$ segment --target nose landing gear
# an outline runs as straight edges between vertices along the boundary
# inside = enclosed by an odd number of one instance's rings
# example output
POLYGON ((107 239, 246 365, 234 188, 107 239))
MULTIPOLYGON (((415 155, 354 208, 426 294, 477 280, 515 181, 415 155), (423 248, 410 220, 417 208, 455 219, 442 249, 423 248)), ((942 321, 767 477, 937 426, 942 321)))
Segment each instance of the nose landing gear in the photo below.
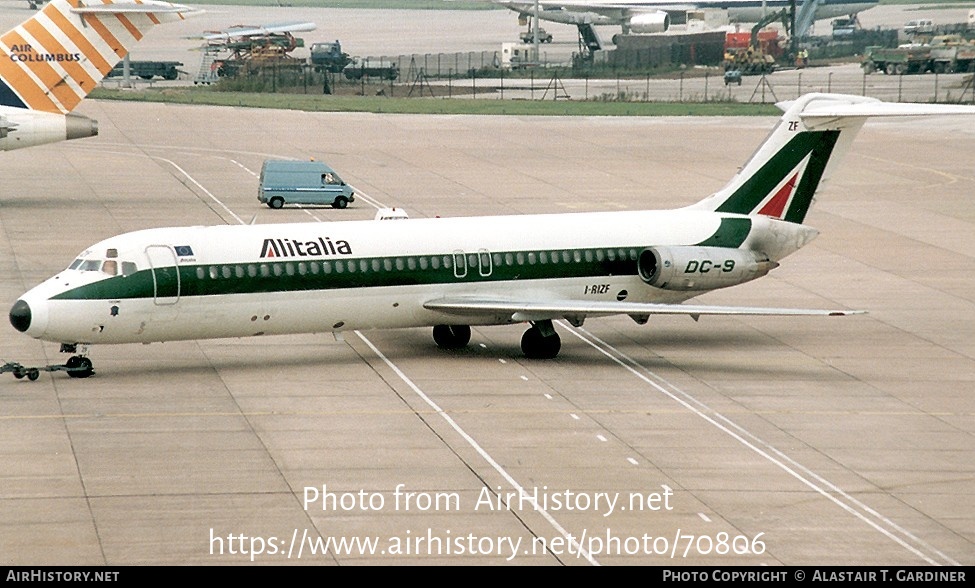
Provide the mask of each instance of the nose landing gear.
POLYGON ((90 359, 84 356, 77 355, 69 358, 64 367, 70 377, 77 378, 87 378, 94 374, 93 364, 90 359))
POLYGON ((94 374, 93 364, 89 358, 79 355, 71 357, 64 365, 51 365, 36 367, 28 367, 16 362, 5 362, 0 365, 0 373, 12 372, 16 379, 21 379, 26 378, 31 381, 37 380, 41 371, 51 372, 60 371, 65 371, 69 377, 76 378, 87 378, 94 374))

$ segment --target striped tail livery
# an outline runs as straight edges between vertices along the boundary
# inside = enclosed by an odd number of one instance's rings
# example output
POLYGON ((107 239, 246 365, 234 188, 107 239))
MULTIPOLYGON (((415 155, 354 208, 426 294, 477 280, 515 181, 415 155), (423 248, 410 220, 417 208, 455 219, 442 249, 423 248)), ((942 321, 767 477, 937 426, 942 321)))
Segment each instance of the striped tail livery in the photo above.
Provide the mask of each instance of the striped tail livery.
POLYGON ((198 11, 182 5, 153 0, 51 0, 44 8, 16 27, 0 36, 0 135, 0 149, 5 151, 48 143, 97 135, 97 121, 72 113, 76 107, 149 30, 157 24, 181 20, 198 11))

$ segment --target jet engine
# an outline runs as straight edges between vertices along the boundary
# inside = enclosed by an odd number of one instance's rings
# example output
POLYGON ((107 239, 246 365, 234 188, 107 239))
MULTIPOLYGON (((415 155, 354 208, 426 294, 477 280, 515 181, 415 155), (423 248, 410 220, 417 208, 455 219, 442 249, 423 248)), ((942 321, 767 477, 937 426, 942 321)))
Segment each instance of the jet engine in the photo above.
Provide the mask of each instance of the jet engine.
POLYGON ((662 11, 646 13, 636 15, 631 18, 629 22, 629 32, 636 34, 649 34, 665 32, 669 29, 670 21, 669 13, 662 11))
POLYGON ((638 262, 638 271, 641 278, 647 284, 664 290, 686 291, 709 290, 737 285, 763 276, 779 265, 765 255, 753 251, 716 247, 679 246, 675 247, 654 247, 642 250, 638 262))
POLYGON ((0 114, 0 150, 5 151, 66 140, 96 136, 98 132, 98 125, 96 121, 78 114, 70 113, 65 115, 18 108, 3 108, 0 114))

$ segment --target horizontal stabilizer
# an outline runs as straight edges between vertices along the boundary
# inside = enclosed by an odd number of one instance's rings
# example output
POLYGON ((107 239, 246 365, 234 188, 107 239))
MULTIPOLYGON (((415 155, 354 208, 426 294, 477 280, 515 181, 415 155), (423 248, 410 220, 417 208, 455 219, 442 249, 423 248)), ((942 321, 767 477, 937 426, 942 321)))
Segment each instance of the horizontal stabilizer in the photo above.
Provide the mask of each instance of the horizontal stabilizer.
MULTIPOLYGON (((947 115, 968 115, 975 114, 975 106, 947 104, 909 103, 892 103, 870 98, 857 97, 858 101, 853 103, 830 100, 823 100, 812 103, 798 114, 805 121, 809 119, 826 119, 854 117, 926 116, 947 115)), ((785 101, 775 105, 786 112, 796 101, 785 101)))
POLYGON ((190 7, 180 4, 154 0, 144 0, 140 2, 121 0, 110 4, 101 3, 88 5, 84 4, 71 8, 70 12, 81 14, 94 14, 141 13, 164 14, 196 14, 204 12, 202 9, 190 7))

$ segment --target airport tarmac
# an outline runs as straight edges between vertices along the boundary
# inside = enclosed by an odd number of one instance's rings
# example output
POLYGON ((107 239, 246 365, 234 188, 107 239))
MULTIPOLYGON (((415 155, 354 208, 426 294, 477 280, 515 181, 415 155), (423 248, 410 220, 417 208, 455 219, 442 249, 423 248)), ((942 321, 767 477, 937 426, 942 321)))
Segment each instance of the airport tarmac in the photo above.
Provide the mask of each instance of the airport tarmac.
MULTIPOLYGON (((410 564, 619 565, 975 565, 975 398, 975 201, 975 125, 966 118, 868 122, 809 216, 821 237, 761 280, 702 297, 701 302, 737 305, 865 309, 869 314, 842 318, 658 317, 641 327, 626 317, 591 319, 578 329, 560 322, 564 349, 555 361, 527 361, 520 354, 520 326, 475 328, 470 348, 452 353, 436 348, 429 329, 346 333, 342 342, 328 334, 91 348, 96 374, 85 380, 44 372, 36 382, 0 376, 0 550, 7 565, 410 564)), ((100 121, 100 136, 5 153, 0 205, 0 300, 9 307, 27 289, 60 270, 90 244, 120 232, 166 225, 322 221, 371 218, 379 205, 404 207, 414 217, 670 208, 690 204, 723 185, 769 132, 775 118, 599 118, 379 115, 87 101, 79 111, 100 121), (347 209, 270 210, 256 202, 257 170, 267 157, 323 158, 356 187, 361 198, 347 209)), ((37 366, 65 361, 55 345, 28 339, 6 324, 0 358, 37 366)))

